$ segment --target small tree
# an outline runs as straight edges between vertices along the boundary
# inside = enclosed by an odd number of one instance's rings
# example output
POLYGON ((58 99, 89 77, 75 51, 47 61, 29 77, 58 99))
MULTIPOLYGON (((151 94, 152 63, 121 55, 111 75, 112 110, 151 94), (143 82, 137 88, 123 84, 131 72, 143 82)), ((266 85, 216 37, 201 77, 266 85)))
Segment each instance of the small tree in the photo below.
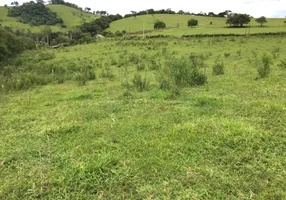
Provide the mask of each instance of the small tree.
POLYGON ((154 29, 162 29, 166 28, 166 24, 162 21, 156 21, 154 25, 154 29))
POLYGON ((255 21, 260 24, 261 24, 261 28, 264 23, 267 23, 266 17, 262 16, 261 17, 256 19, 255 21))
POLYGON ((87 7, 85 8, 85 12, 90 12, 91 8, 87 7))
POLYGON ((193 27, 198 25, 198 20, 194 19, 190 19, 188 22, 188 26, 193 27))
POLYGON ((137 14, 137 12, 135 11, 131 11, 132 16, 135 18, 136 18, 137 14))
POLYGON ((184 15, 186 13, 182 10, 180 10, 180 12, 179 10, 177 14, 182 15, 184 15))
POLYGON ((259 62, 258 60, 258 65, 257 70, 258 74, 258 78, 265 78, 269 76, 270 72, 270 68, 273 63, 273 60, 271 55, 267 53, 264 53, 261 58, 259 62))

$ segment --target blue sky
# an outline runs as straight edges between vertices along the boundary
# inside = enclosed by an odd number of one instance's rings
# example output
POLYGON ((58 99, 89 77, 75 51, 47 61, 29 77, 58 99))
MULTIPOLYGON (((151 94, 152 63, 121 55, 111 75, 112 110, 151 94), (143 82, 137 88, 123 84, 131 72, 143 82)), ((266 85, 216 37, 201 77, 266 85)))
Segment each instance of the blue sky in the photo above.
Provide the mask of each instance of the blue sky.
MULTIPOLYGON (((246 13, 256 17, 264 16, 269 17, 281 17, 285 18, 286 14, 286 0, 102 0, 98 1, 92 0, 66 0, 66 1, 77 4, 81 7, 89 7, 93 10, 105 10, 112 14, 125 14, 130 13, 131 10, 139 11, 151 8, 158 9, 165 9, 170 8, 175 11, 181 10, 198 13, 199 12, 213 12, 218 13, 225 10, 231 10, 234 12, 242 13, 246 13)), ((6 0, 0 0, 0 5, 8 4, 9 6, 12 1, 6 0)), ((20 4, 28 1, 23 1, 19 0, 20 4)))

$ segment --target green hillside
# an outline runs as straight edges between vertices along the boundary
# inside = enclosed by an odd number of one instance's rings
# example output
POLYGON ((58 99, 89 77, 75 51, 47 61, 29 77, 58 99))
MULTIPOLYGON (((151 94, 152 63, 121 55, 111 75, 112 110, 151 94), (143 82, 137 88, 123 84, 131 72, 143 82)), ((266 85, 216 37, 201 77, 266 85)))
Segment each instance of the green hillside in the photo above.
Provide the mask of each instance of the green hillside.
POLYGON ((52 12, 56 12, 58 16, 59 17, 63 19, 65 26, 66 24, 68 28, 72 28, 76 26, 81 25, 82 23, 91 21, 96 19, 99 18, 97 15, 95 15, 88 13, 63 5, 47 5, 47 6, 52 12))
MULTIPOLYGON (((153 25, 156 20, 160 20, 165 22, 167 26, 167 30, 161 31, 156 31, 148 34, 162 34, 180 36, 186 34, 202 34, 209 33, 207 34, 228 33, 233 33, 242 34, 249 30, 247 30, 244 28, 225 28, 226 19, 224 18, 203 17, 199 16, 177 15, 159 14, 154 15, 147 15, 127 18, 113 22, 108 30, 112 32, 125 30, 128 32, 138 32, 143 30, 143 26, 147 30, 153 30, 153 25), (195 28, 191 28, 187 27, 187 21, 191 18, 196 18, 199 22, 199 27, 195 28), (212 25, 209 23, 212 22, 212 25)), ((255 19, 252 20, 250 24, 252 27, 250 31, 253 33, 268 32, 275 32, 286 31, 286 27, 284 24, 284 19, 274 18, 276 19, 267 19, 268 23, 264 27, 260 27, 255 21, 255 19)))
MULTIPOLYGON (((86 13, 76 9, 62 5, 47 5, 47 6, 52 12, 56 12, 58 16, 59 17, 63 19, 64 23, 67 27, 68 28, 64 29, 59 26, 51 26, 52 30, 55 31, 63 31, 71 29, 74 27, 79 25, 87 21, 91 21, 97 18, 98 18, 98 16, 91 14, 86 13)), ((39 32, 44 27, 42 26, 30 26, 29 24, 25 24, 18 22, 17 23, 17 18, 9 17, 7 17, 8 12, 8 8, 1 6, 0 9, 0 24, 2 24, 2 26, 7 26, 12 28, 13 29, 17 29, 15 28, 28 30, 29 29, 33 32, 39 32)))

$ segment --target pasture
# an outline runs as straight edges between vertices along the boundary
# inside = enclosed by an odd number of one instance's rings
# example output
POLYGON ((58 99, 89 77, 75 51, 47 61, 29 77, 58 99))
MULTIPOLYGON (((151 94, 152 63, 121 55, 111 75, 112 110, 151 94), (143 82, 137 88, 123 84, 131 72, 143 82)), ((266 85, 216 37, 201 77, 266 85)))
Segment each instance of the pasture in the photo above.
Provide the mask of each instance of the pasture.
POLYGON ((286 123, 286 37, 276 37, 251 37, 247 39, 243 37, 178 39, 119 39, 103 40, 96 43, 65 48, 28 51, 6 63, 14 73, 5 68, 0 71, 0 85, 2 89, 0 95, 0 199, 195 199, 282 199, 286 197, 286 123), (197 59, 202 61, 196 70, 207 77, 207 83, 200 85, 179 85, 168 88, 163 87, 162 78, 171 79, 170 75, 183 76, 182 72, 172 74, 171 68, 175 62, 185 70, 185 63, 193 62, 197 59), (269 77, 259 78, 258 69, 265 58, 264 53, 271 60, 269 77), (219 75, 215 74, 213 69, 218 64, 223 67, 223 73, 219 75))
POLYGON ((120 20, 111 23, 110 27, 107 31, 115 32, 124 30, 128 32, 142 32, 144 28, 146 32, 147 31, 154 30, 153 26, 155 21, 158 20, 162 21, 166 23, 167 28, 166 30, 154 31, 148 34, 152 35, 156 35, 160 34, 167 35, 178 36, 196 34, 244 34, 247 32, 254 33, 277 32, 286 32, 286 27, 285 22, 284 24, 285 19, 280 18, 267 19, 268 23, 267 23, 262 27, 256 23, 254 18, 250 23, 248 27, 247 25, 246 28, 226 28, 226 18, 208 17, 180 15, 156 14, 154 15, 147 15, 127 18, 120 20), (193 28, 187 27, 187 21, 192 18, 199 20, 199 27, 193 28), (249 26, 251 27, 249 31, 249 26), (212 22, 212 25, 209 23, 212 22))

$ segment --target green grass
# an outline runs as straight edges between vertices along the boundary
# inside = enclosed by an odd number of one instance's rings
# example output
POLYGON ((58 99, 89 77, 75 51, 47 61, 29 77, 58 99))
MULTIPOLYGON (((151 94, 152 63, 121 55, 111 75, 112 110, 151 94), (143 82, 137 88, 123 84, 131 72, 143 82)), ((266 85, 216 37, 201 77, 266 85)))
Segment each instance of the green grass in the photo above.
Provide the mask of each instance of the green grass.
MULTIPOLYGON (((154 23, 157 19, 165 22, 167 26, 167 30, 159 31, 152 32, 151 35, 156 35, 161 34, 178 36, 194 34, 214 34, 227 33, 244 34, 246 30, 247 32, 250 30, 243 28, 225 28, 226 24, 225 25, 226 19, 224 18, 203 17, 197 16, 175 15, 161 14, 152 16, 152 15, 137 16, 136 18, 127 18, 113 22, 108 30, 113 32, 118 31, 126 30, 128 32, 142 32, 143 28, 143 22, 146 31, 153 30, 154 23), (192 18, 196 18, 199 22, 199 27, 193 28, 187 28, 187 21, 192 18), (209 25, 211 21, 213 24, 209 25)), ((252 33, 275 32, 279 32, 286 31, 286 27, 284 24, 285 19, 273 18, 275 19, 267 19, 268 23, 263 26, 265 27, 260 27, 260 25, 255 22, 255 19, 252 20, 250 24, 252 27, 250 31, 252 33)))
POLYGON ((85 22, 89 22, 98 18, 99 18, 99 16, 84 12, 73 8, 62 5, 47 5, 48 8, 51 9, 52 12, 56 12, 58 15, 58 17, 62 18, 64 22, 64 24, 66 24, 69 29, 73 28, 82 24, 85 22))
MULTIPOLYGON (((68 27, 64 29, 59 26, 50 26, 53 32, 61 31, 66 31, 71 29, 86 22, 91 21, 98 18, 98 16, 91 14, 86 13, 70 7, 68 7, 64 5, 47 5, 47 6, 52 12, 56 12, 58 16, 59 17, 63 19, 65 25, 68 27)), ((45 27, 43 26, 32 26, 18 22, 17 23, 17 18, 11 17, 7 17, 8 12, 8 8, 6 8, 2 6, 0 6, 0 24, 2 24, 2 26, 7 26, 12 28, 13 29, 22 29, 26 30, 30 29, 33 32, 39 32, 45 27)))
POLYGON ((286 39, 278 37, 250 38, 235 38, 193 39, 119 40, 102 41, 97 43, 53 50, 26 52, 17 59, 27 59, 44 66, 50 63, 57 65, 73 62, 80 66, 84 62, 90 62, 98 78, 89 82, 84 86, 80 86, 74 81, 31 88, 25 91, 13 91, 0 95, 0 163, 0 199, 188 199, 284 199, 286 195, 285 169, 286 165, 286 106, 286 92, 285 69, 278 66, 281 59, 285 59, 286 39), (154 63, 164 68, 166 62, 183 55, 188 56, 192 53, 208 55, 206 62, 208 67, 200 70, 208 76, 208 85, 182 88, 180 96, 172 96, 169 91, 159 90, 154 63), (257 74, 255 62, 265 51, 270 52, 280 49, 271 68, 270 77, 256 80, 257 74), (131 83, 135 72, 146 76, 150 83, 149 87, 146 91, 138 92, 131 83), (212 67, 219 54, 224 63, 224 76, 212 76, 212 67), (56 53, 56 58, 45 61, 36 60, 42 52, 56 53), (114 76, 112 79, 101 75, 108 68, 114 76), (146 69, 137 72, 137 63, 146 64, 146 69), (126 79, 131 84, 126 88, 126 79))

